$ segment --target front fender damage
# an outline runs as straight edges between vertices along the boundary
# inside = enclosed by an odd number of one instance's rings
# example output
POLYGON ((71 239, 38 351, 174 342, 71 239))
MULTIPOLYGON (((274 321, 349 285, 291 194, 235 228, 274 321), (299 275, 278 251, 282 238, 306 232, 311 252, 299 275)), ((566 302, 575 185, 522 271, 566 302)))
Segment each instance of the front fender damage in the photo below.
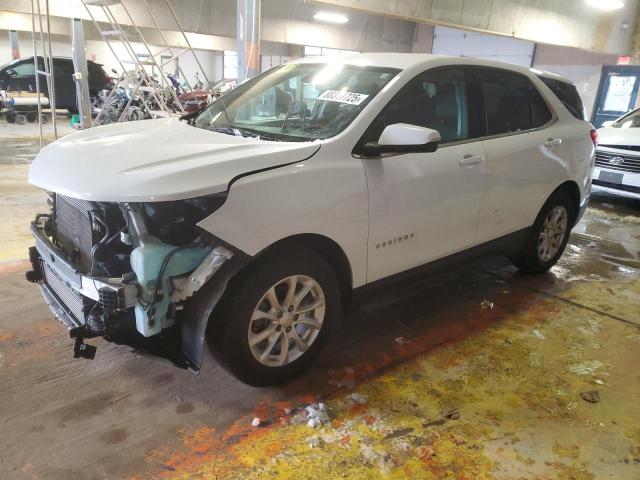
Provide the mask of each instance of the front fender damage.
POLYGON ((189 368, 194 371, 198 371, 202 365, 207 325, 212 316, 215 309, 223 295, 231 278, 249 263, 251 257, 242 253, 236 253, 233 257, 226 260, 216 269, 214 274, 209 275, 210 279, 187 302, 181 325, 181 341, 182 351, 188 362, 189 368))
POLYGON ((139 292, 135 308, 136 330, 145 337, 154 336, 171 327, 179 320, 181 351, 188 368, 197 371, 201 369, 207 323, 216 305, 221 298, 231 277, 247 264, 250 257, 242 252, 224 244, 221 240, 212 239, 208 242, 182 246, 175 246, 166 243, 149 233, 140 209, 136 205, 130 204, 126 206, 131 230, 134 234, 136 247, 131 252, 130 263, 139 285, 139 292))

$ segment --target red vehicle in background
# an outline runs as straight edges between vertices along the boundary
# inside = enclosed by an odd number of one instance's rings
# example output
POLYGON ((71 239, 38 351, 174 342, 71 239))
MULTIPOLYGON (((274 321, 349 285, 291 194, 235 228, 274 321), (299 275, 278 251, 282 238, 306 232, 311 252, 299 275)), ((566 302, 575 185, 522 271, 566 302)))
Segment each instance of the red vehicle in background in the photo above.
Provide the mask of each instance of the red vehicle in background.
POLYGON ((178 99, 186 113, 191 113, 202 110, 215 99, 228 92, 236 86, 236 80, 230 79, 222 79, 214 84, 208 89, 204 89, 202 82, 198 82, 194 87, 194 90, 185 92, 178 95, 178 99))

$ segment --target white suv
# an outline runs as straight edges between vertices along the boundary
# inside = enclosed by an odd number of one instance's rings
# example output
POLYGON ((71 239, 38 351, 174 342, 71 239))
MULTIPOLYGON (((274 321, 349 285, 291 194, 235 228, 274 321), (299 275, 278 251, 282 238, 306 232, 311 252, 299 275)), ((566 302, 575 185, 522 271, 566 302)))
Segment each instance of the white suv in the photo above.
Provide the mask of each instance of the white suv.
POLYGON ((301 371, 317 356, 336 322, 355 294, 455 261, 489 253, 507 254, 523 272, 544 272, 556 263, 588 200, 595 150, 592 126, 568 110, 545 81, 572 86, 564 79, 528 69, 489 61, 413 54, 359 54, 351 56, 305 59, 277 67, 241 85, 186 122, 162 119, 111 125, 72 134, 44 148, 31 166, 30 182, 52 193, 53 212, 39 215, 31 226, 37 243, 30 251, 33 268, 27 279, 38 283, 52 310, 75 338, 75 356, 93 357, 96 348, 83 342, 93 335, 126 342, 159 334, 179 340, 177 350, 185 365, 196 370, 201 366, 205 342, 238 378, 255 385, 278 383, 301 371))

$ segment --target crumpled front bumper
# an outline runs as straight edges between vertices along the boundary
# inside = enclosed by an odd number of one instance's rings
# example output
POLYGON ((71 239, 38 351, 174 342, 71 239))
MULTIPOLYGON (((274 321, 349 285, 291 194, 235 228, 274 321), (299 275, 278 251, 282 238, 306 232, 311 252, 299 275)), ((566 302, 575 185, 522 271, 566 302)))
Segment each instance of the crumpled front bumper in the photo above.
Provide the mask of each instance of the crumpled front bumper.
POLYGON ((132 283, 124 283, 121 278, 94 278, 80 273, 61 253, 45 234, 43 227, 34 221, 30 227, 35 240, 35 246, 30 248, 29 255, 33 270, 27 273, 27 279, 38 284, 45 300, 53 314, 69 331, 71 338, 97 336, 87 328, 87 316, 97 304, 104 310, 115 312, 122 312, 132 308, 135 304, 138 294, 138 287, 132 283))

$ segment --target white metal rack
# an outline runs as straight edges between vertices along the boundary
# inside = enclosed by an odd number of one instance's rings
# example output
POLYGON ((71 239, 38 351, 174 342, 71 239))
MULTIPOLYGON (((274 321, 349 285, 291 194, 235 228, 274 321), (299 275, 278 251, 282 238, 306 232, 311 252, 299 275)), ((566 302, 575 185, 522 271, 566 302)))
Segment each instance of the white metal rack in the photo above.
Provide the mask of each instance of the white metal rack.
POLYGON ((192 47, 190 42, 181 25, 169 0, 164 0, 174 24, 173 28, 162 28, 147 1, 142 0, 147 13, 154 26, 144 30, 157 32, 163 43, 159 51, 154 52, 138 24, 133 17, 124 0, 81 0, 94 26, 107 45, 123 72, 104 104, 106 107, 113 98, 117 87, 126 85, 134 90, 118 121, 124 121, 127 117, 132 99, 140 92, 148 93, 154 100, 161 110, 153 110, 144 98, 145 94, 139 96, 147 110, 153 117, 183 115, 184 111, 173 89, 164 74, 164 68, 174 61, 180 75, 187 85, 188 89, 193 90, 180 65, 179 58, 188 53, 192 54, 207 86, 209 82, 206 73, 192 47), (172 47, 167 40, 165 31, 179 31, 186 47, 184 48, 172 47), (144 66, 154 66, 160 73, 160 77, 156 82, 146 70, 144 66), (140 43, 144 48, 144 61, 134 47, 132 43, 140 43), (164 92, 170 93, 174 108, 168 106, 164 92), (96 10, 102 13, 102 20, 97 20, 96 10), (118 51, 125 53, 118 56, 118 51), (124 25, 122 19, 128 20, 124 25))

